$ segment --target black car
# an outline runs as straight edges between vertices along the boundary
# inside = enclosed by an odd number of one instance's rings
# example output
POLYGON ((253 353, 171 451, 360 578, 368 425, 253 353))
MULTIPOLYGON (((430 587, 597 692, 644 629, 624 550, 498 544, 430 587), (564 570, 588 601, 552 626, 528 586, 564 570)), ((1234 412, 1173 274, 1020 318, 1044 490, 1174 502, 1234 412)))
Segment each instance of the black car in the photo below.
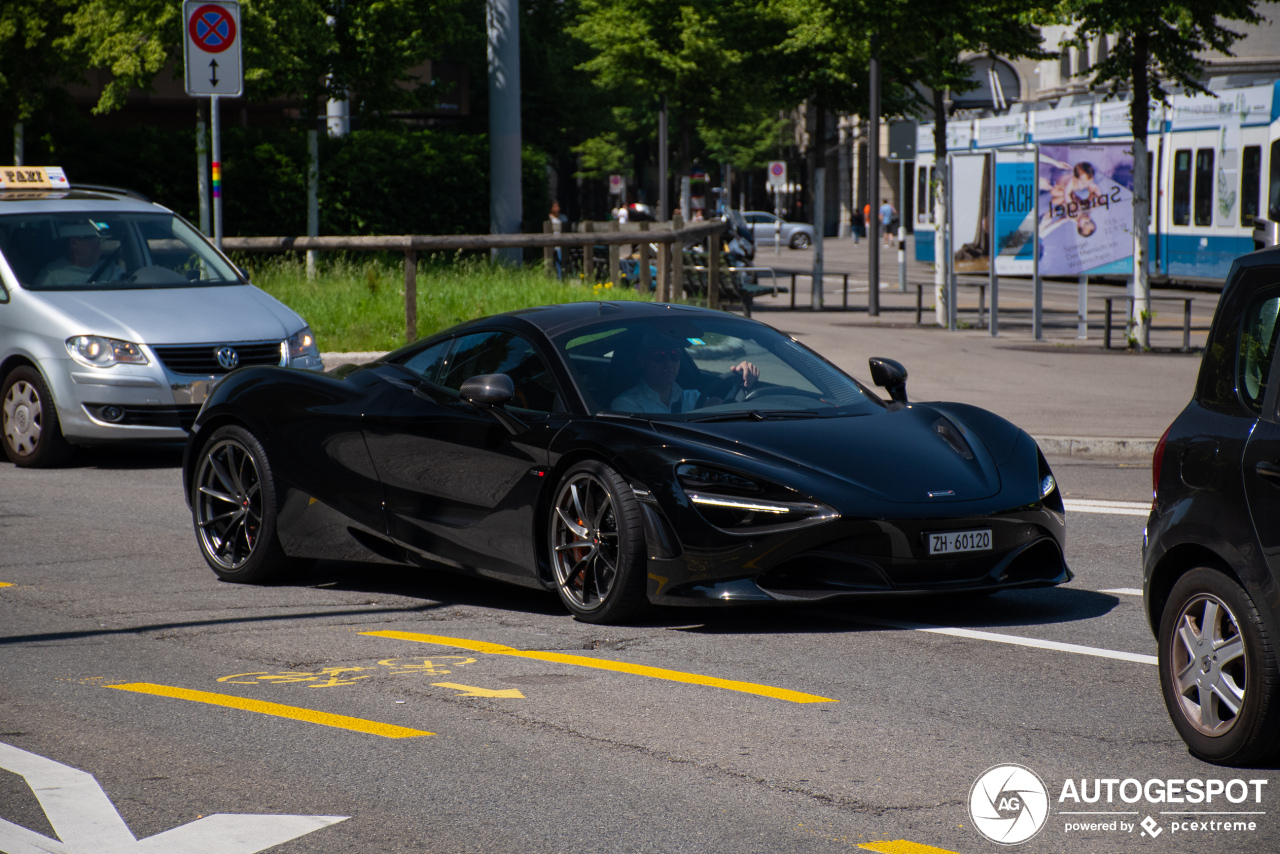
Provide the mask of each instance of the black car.
POLYGON ((264 582, 309 558, 380 559, 459 570, 557 592, 576 618, 598 622, 623 620, 648 603, 692 605, 819 600, 840 596, 995 590, 1060 584, 1072 578, 1063 560, 1064 510, 1052 473, 1031 437, 1009 422, 969 404, 908 404, 903 368, 890 360, 871 359, 872 375, 891 392, 887 402, 790 337, 760 323, 696 307, 639 303, 577 303, 524 310, 466 323, 365 365, 318 375, 277 368, 248 368, 231 373, 210 394, 187 445, 184 480, 202 555, 219 576, 231 581, 264 582))
POLYGON ((1280 250, 1267 250, 1238 258, 1228 278, 1212 324, 1193 398, 1161 438, 1153 458, 1154 505, 1144 537, 1144 601, 1149 623, 1159 642, 1159 672, 1164 699, 1175 726, 1194 754, 1207 761, 1243 766, 1274 758, 1280 745, 1280 680, 1276 644, 1280 642, 1280 429, 1277 410, 1280 372, 1273 370, 1280 327, 1280 250))

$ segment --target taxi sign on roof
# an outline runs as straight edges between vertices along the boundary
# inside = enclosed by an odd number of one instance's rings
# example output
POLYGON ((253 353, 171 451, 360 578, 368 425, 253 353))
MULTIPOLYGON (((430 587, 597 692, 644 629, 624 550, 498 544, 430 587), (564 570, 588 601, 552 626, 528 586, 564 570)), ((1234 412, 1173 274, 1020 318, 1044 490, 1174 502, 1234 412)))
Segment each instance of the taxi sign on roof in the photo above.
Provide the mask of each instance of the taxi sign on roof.
POLYGON ((62 167, 42 167, 6 166, 0 168, 0 190, 70 189, 70 184, 62 167))

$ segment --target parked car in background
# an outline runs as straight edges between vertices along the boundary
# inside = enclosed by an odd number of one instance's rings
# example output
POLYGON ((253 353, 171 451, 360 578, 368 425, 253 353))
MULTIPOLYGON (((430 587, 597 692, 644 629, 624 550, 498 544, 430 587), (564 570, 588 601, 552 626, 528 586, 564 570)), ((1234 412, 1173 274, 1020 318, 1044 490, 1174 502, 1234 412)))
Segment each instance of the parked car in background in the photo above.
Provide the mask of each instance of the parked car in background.
POLYGON ((778 241, 780 232, 782 243, 793 249, 804 249, 812 244, 814 236, 813 225, 789 222, 770 213, 761 211, 748 211, 743 214, 752 232, 756 245, 773 245, 778 241))
POLYGON ((1280 251, 1278 247, 1237 258, 1229 275, 1214 318, 1193 397, 1160 440, 1153 457, 1153 507, 1144 536, 1144 599, 1149 624, 1159 640, 1159 674, 1164 700, 1175 727, 1195 755, 1209 762, 1249 766, 1280 756, 1280 582, 1280 371, 1276 367, 1280 312, 1280 251))
POLYGON ((135 193, 115 189, 71 186, 60 168, 0 168, 0 424, 4 453, 18 466, 51 466, 66 457, 72 445, 139 439, 184 439, 211 387, 229 371, 245 365, 291 366, 318 370, 322 367, 314 335, 299 315, 249 283, 242 272, 181 217, 135 193))

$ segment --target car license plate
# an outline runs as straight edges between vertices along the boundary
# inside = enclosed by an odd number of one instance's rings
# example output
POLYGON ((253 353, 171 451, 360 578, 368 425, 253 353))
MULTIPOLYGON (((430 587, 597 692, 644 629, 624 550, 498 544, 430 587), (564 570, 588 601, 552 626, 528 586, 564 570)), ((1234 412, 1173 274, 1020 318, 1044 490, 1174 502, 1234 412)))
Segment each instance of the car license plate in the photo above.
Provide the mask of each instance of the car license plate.
POLYGON ((936 533, 927 534, 929 541, 929 554, 934 555, 978 551, 987 551, 992 549, 991 529, 976 530, 936 533))

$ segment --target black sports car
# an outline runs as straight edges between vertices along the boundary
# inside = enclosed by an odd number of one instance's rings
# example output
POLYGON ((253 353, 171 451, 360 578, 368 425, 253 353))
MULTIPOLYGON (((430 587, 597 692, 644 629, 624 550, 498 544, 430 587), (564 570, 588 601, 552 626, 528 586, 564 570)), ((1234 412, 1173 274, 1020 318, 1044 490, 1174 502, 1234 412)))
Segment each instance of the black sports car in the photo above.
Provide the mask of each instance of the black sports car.
POLYGON ((472 321, 360 367, 346 366, 322 375, 277 368, 247 368, 228 374, 206 401, 188 442, 183 475, 200 548, 215 573, 230 581, 265 582, 307 558, 381 559, 457 569, 556 592, 580 620, 607 622, 629 617, 647 603, 694 604, 817 600, 840 596, 999 589, 1062 584, 1072 577, 1063 560, 1064 509, 1054 478, 1031 436, 990 412, 961 403, 908 404, 902 365, 872 358, 872 375, 891 395, 889 403, 790 337, 758 322, 687 306, 605 302, 546 306, 472 321))

